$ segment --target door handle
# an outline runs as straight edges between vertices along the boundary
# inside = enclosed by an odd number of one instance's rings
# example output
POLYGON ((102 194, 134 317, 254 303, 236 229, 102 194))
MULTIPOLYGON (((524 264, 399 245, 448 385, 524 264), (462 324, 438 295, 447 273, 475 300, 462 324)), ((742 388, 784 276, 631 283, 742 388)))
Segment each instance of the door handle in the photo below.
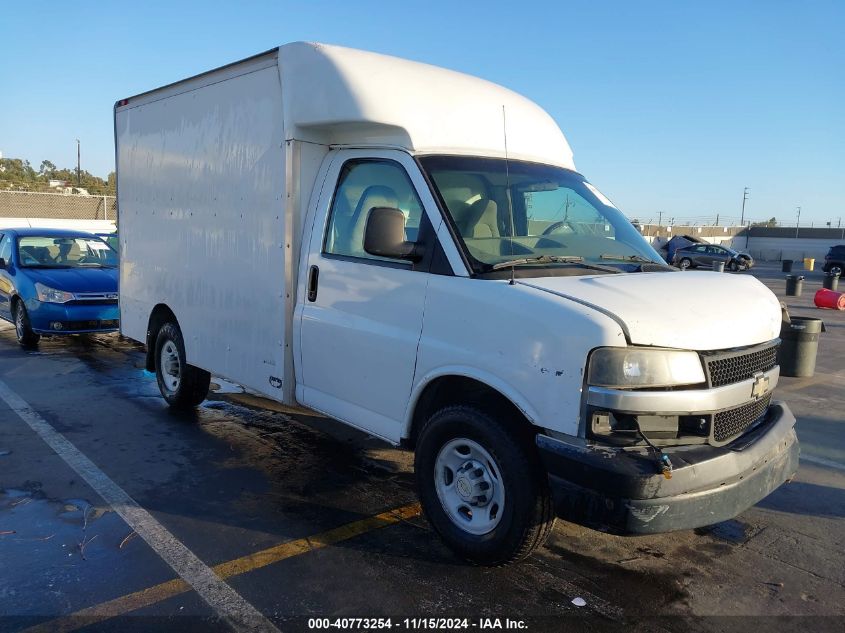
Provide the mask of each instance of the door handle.
POLYGON ((307 298, 309 302, 315 302, 317 298, 318 289, 319 269, 317 265, 312 265, 309 270, 308 285, 307 298))

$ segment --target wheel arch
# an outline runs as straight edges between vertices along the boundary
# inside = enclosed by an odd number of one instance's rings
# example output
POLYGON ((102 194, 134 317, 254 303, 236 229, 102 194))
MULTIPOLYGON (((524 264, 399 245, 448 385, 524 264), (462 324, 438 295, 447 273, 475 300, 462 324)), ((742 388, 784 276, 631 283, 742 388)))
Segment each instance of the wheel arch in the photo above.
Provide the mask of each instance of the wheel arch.
POLYGON ((506 412, 509 418, 530 428, 537 425, 539 417, 536 411, 521 394, 499 378, 474 371, 468 368, 454 367, 441 369, 426 376, 416 385, 410 400, 402 436, 402 443, 411 449, 415 446, 419 432, 426 420, 436 411, 451 404, 482 404, 499 412, 506 412))
POLYGON ((178 325, 178 319, 170 307, 163 303, 155 306, 151 312, 148 323, 146 335, 146 356, 145 365, 147 370, 151 372, 155 371, 155 342, 159 331, 164 324, 172 321, 178 325))

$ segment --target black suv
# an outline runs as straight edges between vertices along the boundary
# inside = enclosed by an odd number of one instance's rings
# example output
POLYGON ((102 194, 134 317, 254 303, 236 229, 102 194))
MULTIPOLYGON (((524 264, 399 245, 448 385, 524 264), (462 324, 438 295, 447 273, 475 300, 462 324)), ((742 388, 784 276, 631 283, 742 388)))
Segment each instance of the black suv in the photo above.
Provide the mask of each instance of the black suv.
POLYGON ((841 272, 845 271, 845 244, 831 246, 829 251, 825 257, 825 262, 823 268, 823 272, 829 272, 834 268, 839 268, 841 272))

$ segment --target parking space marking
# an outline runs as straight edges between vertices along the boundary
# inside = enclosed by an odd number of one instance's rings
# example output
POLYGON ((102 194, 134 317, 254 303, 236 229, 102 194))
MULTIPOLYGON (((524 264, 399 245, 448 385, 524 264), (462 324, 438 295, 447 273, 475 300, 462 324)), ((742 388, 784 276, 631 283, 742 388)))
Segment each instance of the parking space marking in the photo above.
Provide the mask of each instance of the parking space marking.
POLYGON ((835 469, 842 471, 845 471, 845 465, 828 459, 802 453, 800 456, 800 460, 835 469))
MULTIPOLYGON (((262 567, 343 541, 420 515, 421 509, 417 502, 338 527, 319 534, 290 541, 215 566, 211 569, 222 579, 244 574, 262 567)), ((44 623, 26 630, 22 633, 66 633, 143 608, 188 592, 192 587, 182 579, 178 578, 102 603, 44 623)))
POLYGON ((279 631, 272 623, 215 573, 190 550, 132 498, 68 440, 48 423, 27 403, 0 379, 0 398, 50 446, 78 475, 82 477, 123 520, 150 545, 153 550, 222 618, 236 630, 251 631, 279 631))

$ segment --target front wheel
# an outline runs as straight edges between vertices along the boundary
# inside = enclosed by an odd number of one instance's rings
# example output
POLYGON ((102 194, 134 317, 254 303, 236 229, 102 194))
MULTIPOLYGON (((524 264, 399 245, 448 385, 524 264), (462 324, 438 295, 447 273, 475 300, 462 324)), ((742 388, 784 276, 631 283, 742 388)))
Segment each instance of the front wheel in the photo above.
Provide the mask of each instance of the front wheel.
POLYGON ((155 349, 155 359, 156 377, 160 392, 172 408, 191 408, 201 403, 207 396, 210 384, 210 376, 209 372, 187 364, 182 333, 176 323, 168 322, 160 329, 156 338, 155 349))
POLYGON ((554 524, 554 515, 545 475, 541 468, 530 436, 495 416, 473 406, 460 405, 444 408, 433 415, 422 429, 416 450, 415 469, 419 497, 428 520, 447 545, 461 557, 480 565, 501 566, 524 559, 545 542, 554 524))
POLYGON ((18 300, 15 305, 14 316, 16 335, 18 342, 21 346, 26 348, 34 346, 40 340, 40 336, 33 331, 31 325, 26 308, 22 300, 18 300))
POLYGON ((690 259, 688 258, 682 258, 679 263, 679 267, 683 270, 685 270, 691 267, 692 263, 690 259))

